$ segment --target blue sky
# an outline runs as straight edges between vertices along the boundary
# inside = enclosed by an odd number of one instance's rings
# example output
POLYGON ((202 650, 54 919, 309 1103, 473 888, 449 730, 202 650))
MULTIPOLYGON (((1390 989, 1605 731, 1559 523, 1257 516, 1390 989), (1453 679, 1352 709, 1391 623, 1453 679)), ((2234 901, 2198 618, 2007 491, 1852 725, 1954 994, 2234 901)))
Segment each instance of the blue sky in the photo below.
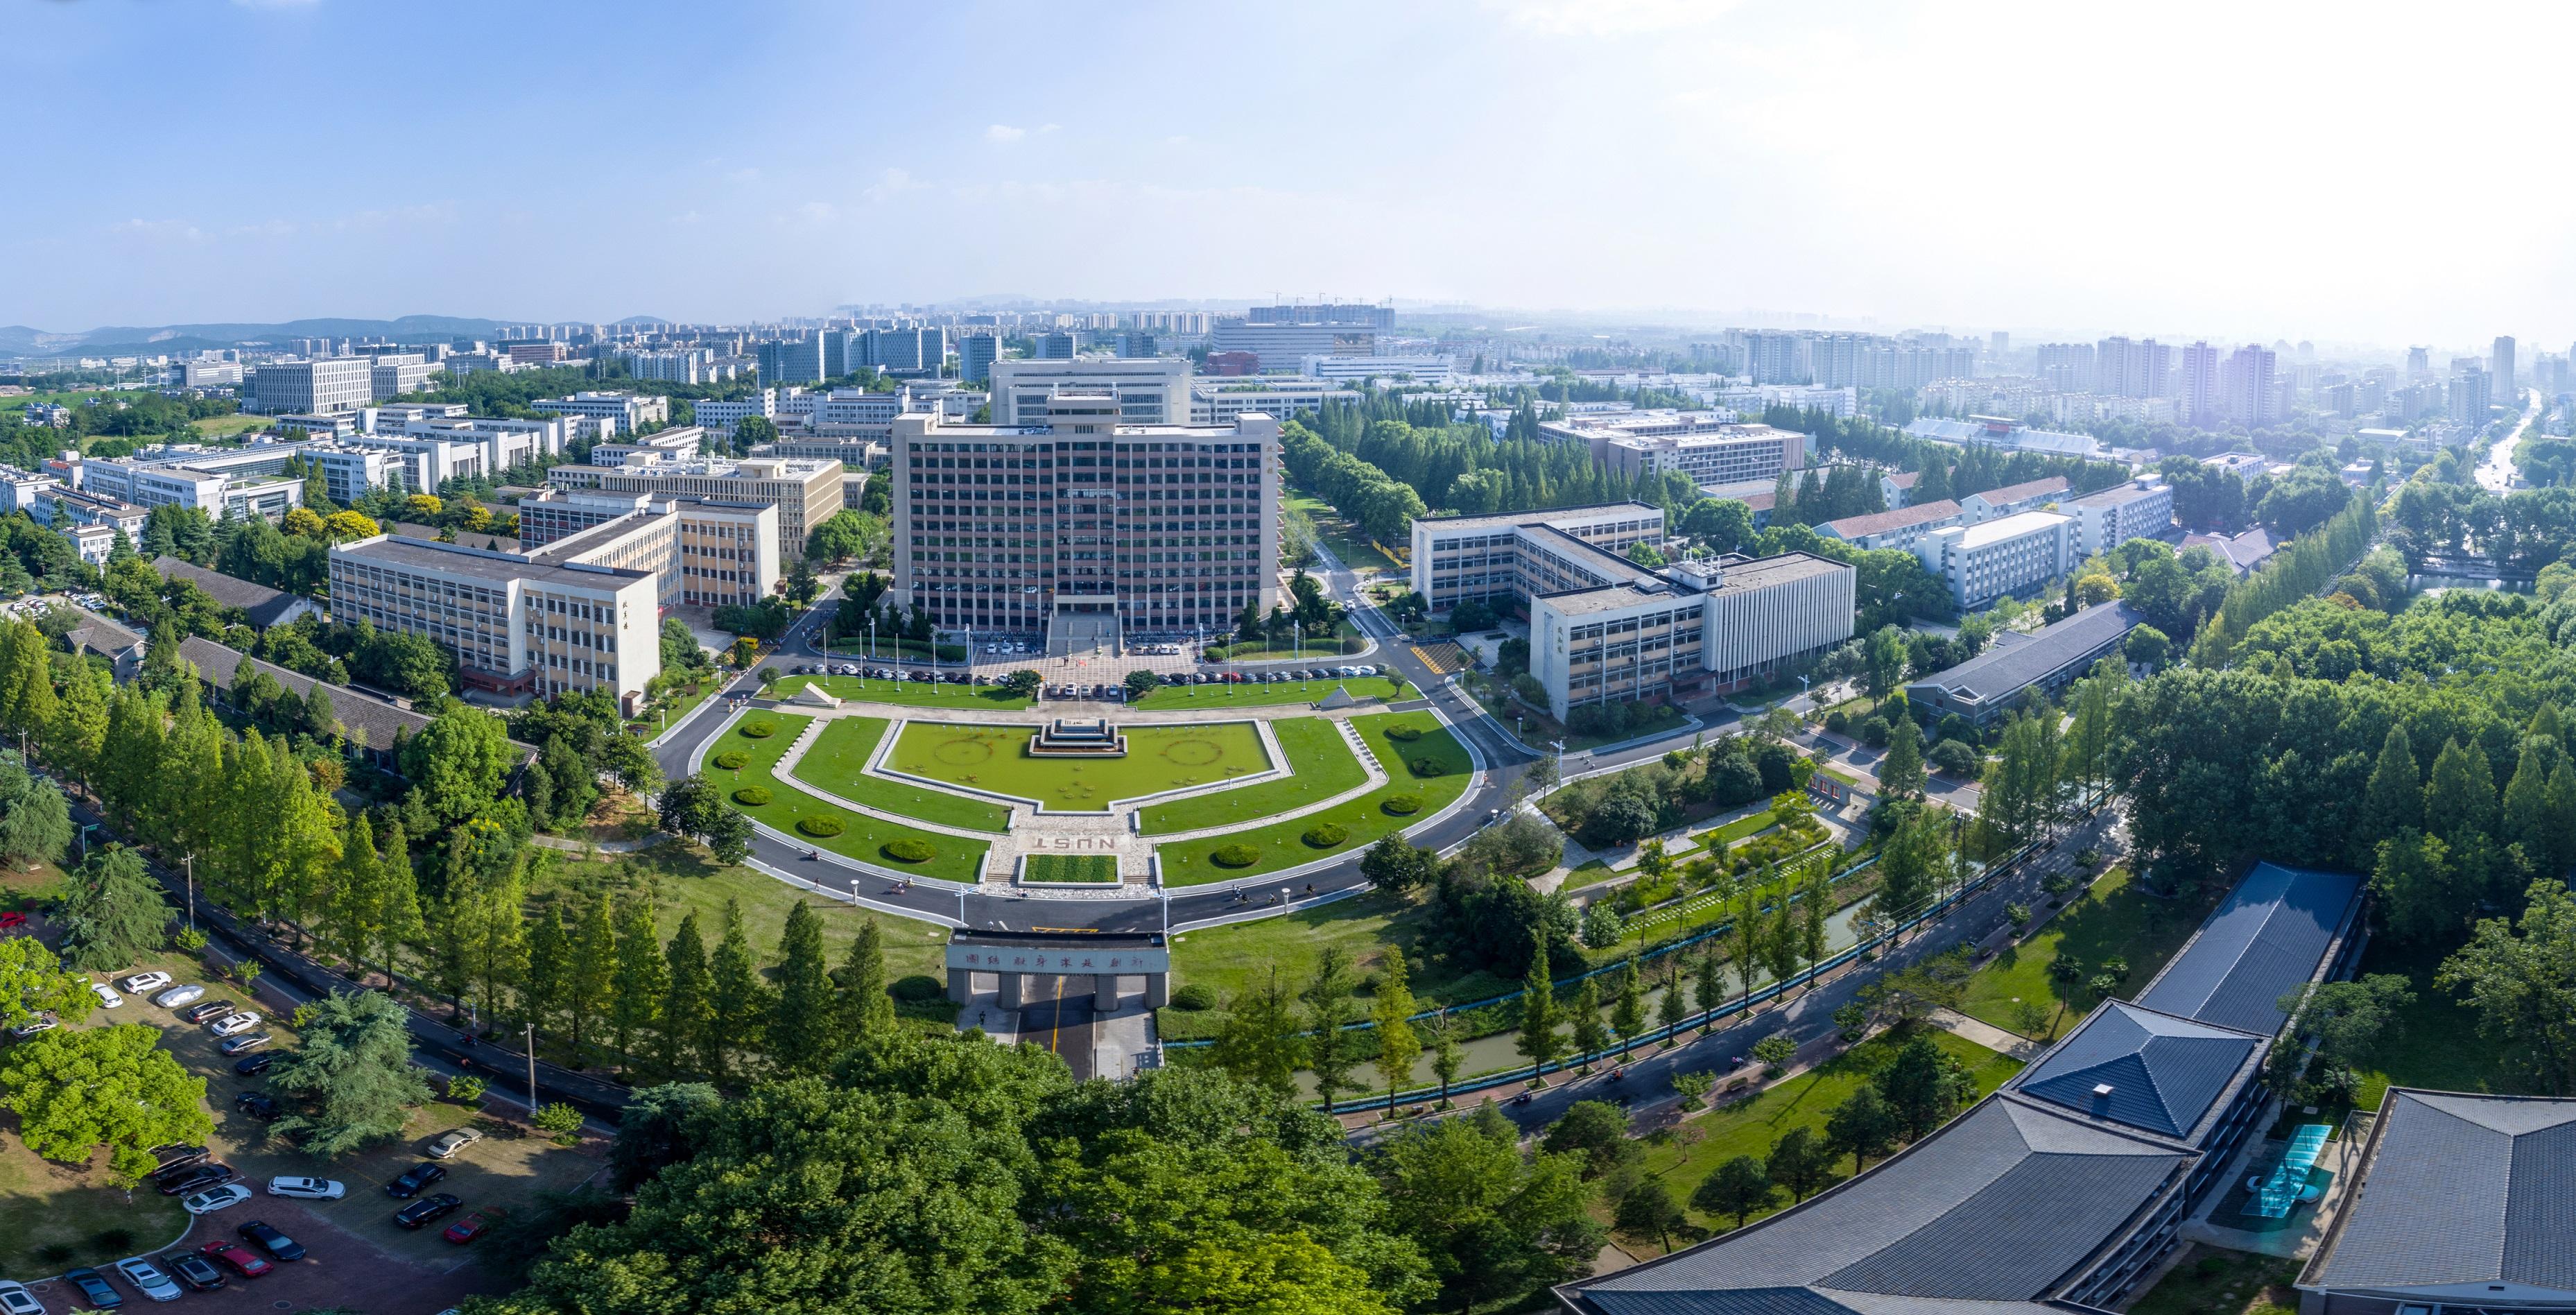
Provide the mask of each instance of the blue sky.
POLYGON ((89 3, 17 3, 0 12, 22 189, 0 213, 0 322, 46 327, 426 313, 579 320, 647 313, 719 321, 993 293, 1104 299, 1390 296, 1719 323, 1747 308, 1814 311, 1909 325, 2472 344, 2506 331, 2547 347, 2576 335, 2576 228, 2552 50, 2568 49, 2560 11, 2164 6, 2154 14, 2041 4, 1772 6, 1632 0, 1230 5, 89 3))

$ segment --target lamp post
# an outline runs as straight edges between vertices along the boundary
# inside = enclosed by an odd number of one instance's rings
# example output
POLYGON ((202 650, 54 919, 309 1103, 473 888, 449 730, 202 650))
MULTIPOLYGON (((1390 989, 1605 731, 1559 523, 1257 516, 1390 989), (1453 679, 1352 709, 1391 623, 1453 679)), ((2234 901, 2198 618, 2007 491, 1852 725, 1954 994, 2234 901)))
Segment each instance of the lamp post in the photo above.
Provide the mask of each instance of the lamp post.
POLYGON ((190 931, 195 931, 195 919, 193 873, 193 852, 183 856, 183 867, 186 873, 188 926, 190 931))
POLYGON ((538 1108, 538 1097, 536 1079, 536 1063, 534 1055, 534 1022, 528 1022, 525 1030, 528 1091, 528 1106, 532 1120, 538 1108))

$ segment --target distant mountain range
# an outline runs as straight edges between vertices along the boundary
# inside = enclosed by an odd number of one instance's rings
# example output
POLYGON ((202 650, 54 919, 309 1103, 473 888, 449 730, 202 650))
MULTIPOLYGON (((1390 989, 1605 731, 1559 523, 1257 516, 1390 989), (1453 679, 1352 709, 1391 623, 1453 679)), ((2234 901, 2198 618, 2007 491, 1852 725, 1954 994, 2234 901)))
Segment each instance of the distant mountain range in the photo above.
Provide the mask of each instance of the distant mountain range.
MULTIPOLYGON (((183 352, 308 337, 352 338, 374 336, 403 340, 466 336, 490 339, 506 322, 489 319, 415 314, 391 320, 332 318, 304 319, 280 323, 212 323, 157 326, 105 326, 79 332, 52 332, 20 325, 0 326, 0 355, 25 356, 131 354, 183 352)), ((636 316, 616 321, 620 325, 669 323, 656 316, 636 316)))

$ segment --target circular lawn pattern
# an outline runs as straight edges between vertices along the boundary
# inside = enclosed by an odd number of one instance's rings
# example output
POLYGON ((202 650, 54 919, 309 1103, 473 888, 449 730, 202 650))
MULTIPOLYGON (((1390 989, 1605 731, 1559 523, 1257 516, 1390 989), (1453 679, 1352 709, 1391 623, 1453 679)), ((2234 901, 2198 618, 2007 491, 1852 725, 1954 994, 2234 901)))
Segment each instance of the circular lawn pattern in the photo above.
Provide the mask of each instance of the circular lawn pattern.
POLYGON ((942 763, 951 766, 973 766, 991 760, 995 753, 994 745, 982 737, 963 737, 938 744, 932 751, 934 757, 942 763))
POLYGON ((1161 749, 1162 756, 1177 765, 1187 767, 1201 767, 1214 764, 1224 756, 1224 748, 1213 741, 1204 739, 1184 739, 1170 742, 1161 749))

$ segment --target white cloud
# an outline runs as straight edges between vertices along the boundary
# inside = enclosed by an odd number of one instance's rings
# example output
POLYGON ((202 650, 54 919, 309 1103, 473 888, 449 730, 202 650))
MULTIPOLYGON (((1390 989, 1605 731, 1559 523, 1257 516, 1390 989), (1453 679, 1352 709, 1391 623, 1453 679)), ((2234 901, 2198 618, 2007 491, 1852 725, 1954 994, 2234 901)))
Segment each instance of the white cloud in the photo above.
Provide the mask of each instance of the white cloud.
POLYGON ((927 189, 931 184, 916 178, 904 169, 890 167, 881 171, 876 182, 863 189, 862 196, 870 202, 882 202, 904 193, 927 189))
POLYGON ((761 170, 756 167, 745 167, 734 170, 728 175, 728 180, 736 182, 749 182, 758 180, 762 175, 761 170))
POLYGON ((1600 38, 1636 36, 1706 26, 1736 7, 1732 0, 1486 0, 1487 9, 1499 11, 1509 25, 1545 35, 1600 38))
POLYGON ((702 222, 703 217, 700 212, 693 209, 671 217, 669 222, 676 226, 693 226, 702 222))
POLYGON ((1026 129, 1000 124, 991 124, 985 131, 984 136, 987 141, 997 144, 1008 144, 1017 142, 1026 136, 1026 129))
POLYGON ((191 221, 176 219, 147 220, 139 218, 130 218, 111 226, 111 231, 118 234, 135 236, 158 241, 174 241, 195 242, 204 240, 206 235, 191 221))

